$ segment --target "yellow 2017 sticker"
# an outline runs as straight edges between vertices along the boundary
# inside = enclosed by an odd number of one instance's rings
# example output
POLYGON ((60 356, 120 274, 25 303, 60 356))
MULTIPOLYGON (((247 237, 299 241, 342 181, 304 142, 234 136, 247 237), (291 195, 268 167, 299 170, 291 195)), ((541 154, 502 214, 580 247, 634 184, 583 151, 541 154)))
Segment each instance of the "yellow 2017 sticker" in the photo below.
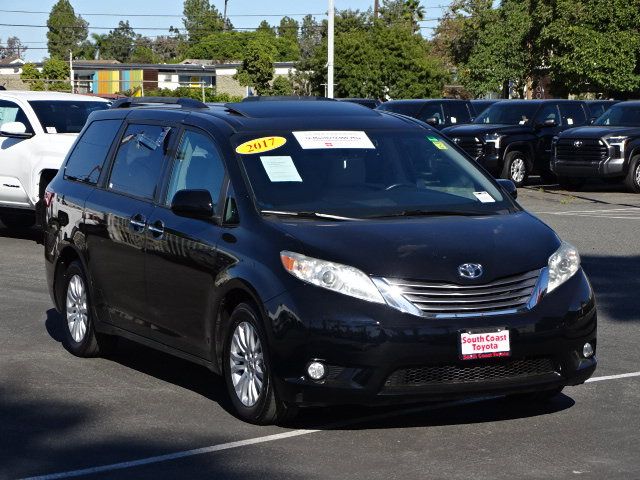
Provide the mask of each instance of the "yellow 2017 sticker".
POLYGON ((446 150, 447 148, 447 146, 440 140, 436 137, 427 136, 428 140, 432 142, 438 149, 442 150, 446 150))
POLYGON ((282 146, 287 142, 286 138, 277 136, 271 136, 267 137, 263 137, 251 140, 243 143, 236 148, 236 152, 240 154, 253 154, 267 152, 278 148, 282 146))

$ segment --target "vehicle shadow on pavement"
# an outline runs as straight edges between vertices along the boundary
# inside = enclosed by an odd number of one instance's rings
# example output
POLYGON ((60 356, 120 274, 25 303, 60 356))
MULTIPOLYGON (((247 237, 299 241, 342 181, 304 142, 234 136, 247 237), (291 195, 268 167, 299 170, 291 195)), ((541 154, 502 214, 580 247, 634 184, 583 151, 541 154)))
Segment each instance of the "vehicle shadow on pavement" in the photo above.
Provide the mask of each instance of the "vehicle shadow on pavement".
POLYGON ((640 321, 640 255, 630 256, 607 256, 581 255, 582 265, 592 284, 595 293, 598 310, 612 320, 621 322, 640 321))
MULTIPOLYGON (((226 388, 221 377, 204 367, 131 341, 119 337, 117 348, 107 359, 144 374, 189 390, 217 403, 226 411, 233 415, 233 408, 228 398, 226 388)), ((51 338, 60 343, 64 340, 63 317, 54 309, 50 309, 46 313, 45 327, 51 338)))
POLYGON ((563 190, 558 184, 530 184, 522 188, 534 191, 541 191, 547 194, 562 197, 577 199, 600 205, 610 205, 626 207, 633 207, 640 208, 639 203, 622 203, 618 201, 608 201, 590 196, 589 193, 617 193, 631 198, 640 200, 640 196, 636 197, 631 193, 628 192, 622 184, 601 182, 596 181, 587 183, 579 189, 572 191, 563 190))
POLYGON ((26 240, 34 241, 38 244, 43 244, 43 233, 41 229, 31 228, 9 229, 0 223, 0 237, 6 238, 10 238, 26 240))
MULTIPOLYGON (((51 398, 46 392, 17 381, 3 383, 0 387, 0 479, 15 479, 29 476, 52 474, 135 460, 228 442, 229 438, 214 431, 185 438, 173 438, 169 435, 143 437, 125 429, 100 428, 104 413, 99 405, 87 406, 76 396, 51 398)), ((210 455, 197 455, 182 461, 168 461, 147 467, 108 471, 99 475, 81 476, 87 478, 151 480, 185 478, 192 480, 218 478, 244 480, 266 478, 301 478, 284 470, 278 463, 253 469, 251 462, 233 461, 210 455), (191 473, 184 477, 186 466, 191 473)))

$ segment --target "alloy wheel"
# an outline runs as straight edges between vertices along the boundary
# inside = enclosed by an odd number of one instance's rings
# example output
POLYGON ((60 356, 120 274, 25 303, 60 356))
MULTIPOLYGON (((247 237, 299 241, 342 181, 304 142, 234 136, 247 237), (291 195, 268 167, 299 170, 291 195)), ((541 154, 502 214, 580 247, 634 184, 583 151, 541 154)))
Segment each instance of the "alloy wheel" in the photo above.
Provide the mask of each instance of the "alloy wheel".
POLYGON ((72 276, 68 284, 66 299, 66 315, 69 331, 74 341, 79 343, 83 340, 87 332, 88 322, 87 295, 85 285, 81 276, 76 274, 72 276))
POLYGON ((233 334, 229 353, 230 357, 230 376, 238 399, 247 407, 252 407, 257 403, 264 388, 265 371, 262 346, 256 330, 249 322, 241 322, 237 326, 233 334))
POLYGON ((519 184, 524 180, 526 172, 526 165, 524 159, 517 156, 512 162, 510 168, 510 172, 511 178, 514 182, 519 184))
POLYGON ((636 165, 635 174, 635 182, 638 187, 640 187, 640 163, 639 161, 636 165))

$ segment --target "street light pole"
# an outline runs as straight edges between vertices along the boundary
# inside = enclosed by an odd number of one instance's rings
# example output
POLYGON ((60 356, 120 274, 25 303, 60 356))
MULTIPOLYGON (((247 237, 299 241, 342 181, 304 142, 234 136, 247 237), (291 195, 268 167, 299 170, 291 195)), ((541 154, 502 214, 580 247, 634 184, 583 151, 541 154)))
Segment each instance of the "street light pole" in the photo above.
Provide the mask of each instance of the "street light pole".
POLYGON ((74 78, 73 63, 72 50, 69 50, 69 73, 70 79, 71 93, 75 93, 74 90, 74 78))
POLYGON ((328 0, 328 47, 327 70, 327 98, 334 98, 334 27, 335 11, 334 0, 328 0))

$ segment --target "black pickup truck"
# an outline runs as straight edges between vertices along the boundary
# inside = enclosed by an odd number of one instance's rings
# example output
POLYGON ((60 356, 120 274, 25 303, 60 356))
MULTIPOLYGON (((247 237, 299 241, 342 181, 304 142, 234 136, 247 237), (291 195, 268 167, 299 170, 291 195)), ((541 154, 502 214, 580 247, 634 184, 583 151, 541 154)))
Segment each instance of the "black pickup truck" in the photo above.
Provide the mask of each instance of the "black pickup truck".
POLYGON ((573 128, 561 133, 554 141, 551 169, 555 172, 562 187, 569 189, 579 188, 589 178, 600 178, 623 181, 630 191, 640 194, 640 101, 629 101, 616 104, 595 120, 592 126, 573 128))
POLYGON ((550 167, 552 142, 554 137, 564 130, 573 127, 589 124, 589 111, 584 101, 562 100, 504 100, 492 105, 484 111, 470 124, 447 127, 441 131, 452 139, 459 147, 496 176, 512 180, 518 186, 523 186, 530 173, 539 173, 545 181, 556 181, 550 167))

